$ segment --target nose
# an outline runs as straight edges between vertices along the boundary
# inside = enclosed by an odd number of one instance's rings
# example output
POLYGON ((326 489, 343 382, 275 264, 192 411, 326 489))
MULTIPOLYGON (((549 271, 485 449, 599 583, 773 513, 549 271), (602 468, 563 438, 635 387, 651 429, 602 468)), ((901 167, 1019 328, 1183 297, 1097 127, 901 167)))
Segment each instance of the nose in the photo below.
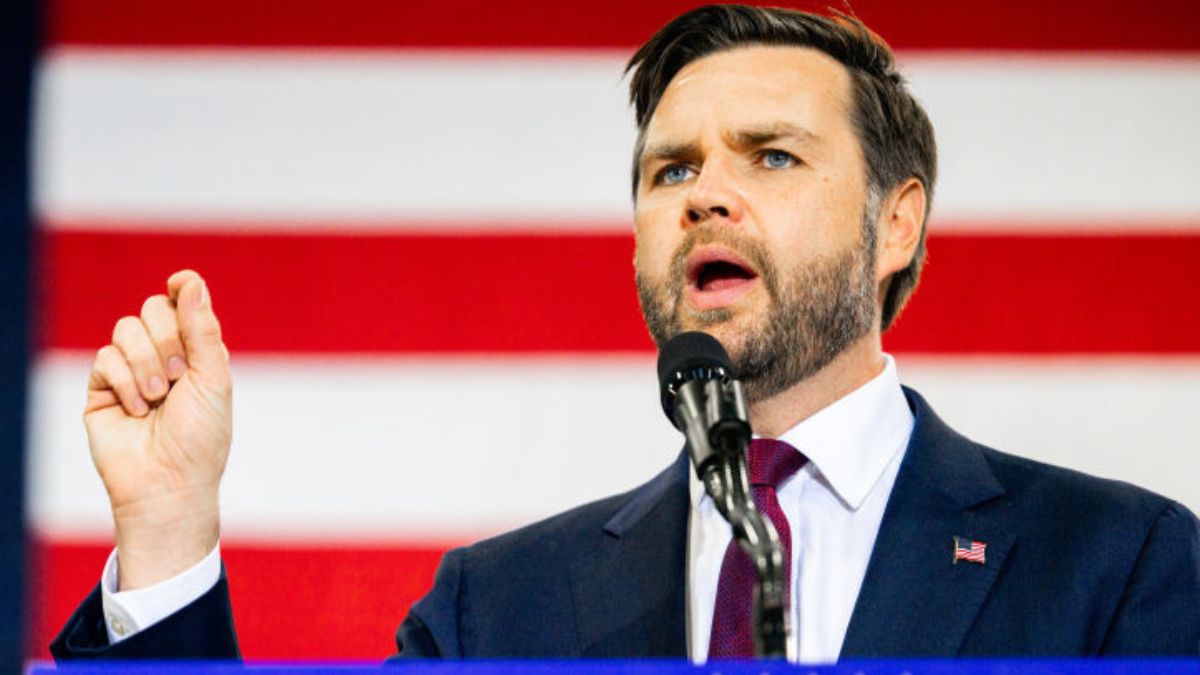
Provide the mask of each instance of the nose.
POLYGON ((710 157, 703 165, 689 192, 686 207, 686 220, 689 225, 697 225, 707 222, 723 221, 733 224, 739 223, 744 213, 744 201, 730 168, 727 163, 716 157, 710 157))

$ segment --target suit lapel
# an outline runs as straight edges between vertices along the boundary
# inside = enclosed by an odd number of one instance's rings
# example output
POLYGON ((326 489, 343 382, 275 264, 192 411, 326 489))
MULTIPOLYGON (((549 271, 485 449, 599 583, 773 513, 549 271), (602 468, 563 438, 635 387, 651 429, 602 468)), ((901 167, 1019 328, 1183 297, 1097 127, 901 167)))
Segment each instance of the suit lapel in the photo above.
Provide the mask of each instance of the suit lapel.
POLYGON ((914 431, 886 509, 842 649, 842 658, 919 656, 950 657, 957 654, 1016 538, 1009 529, 977 512, 975 508, 1004 494, 978 446, 947 427, 915 392, 905 389, 915 416, 914 431), (955 536, 986 543, 984 564, 953 560, 955 536))
POLYGON ((581 645, 581 655, 585 657, 686 657, 685 605, 689 461, 682 453, 674 464, 646 485, 630 493, 627 500, 602 529, 584 535, 592 538, 582 548, 589 554, 574 557, 571 562, 571 581, 581 645))

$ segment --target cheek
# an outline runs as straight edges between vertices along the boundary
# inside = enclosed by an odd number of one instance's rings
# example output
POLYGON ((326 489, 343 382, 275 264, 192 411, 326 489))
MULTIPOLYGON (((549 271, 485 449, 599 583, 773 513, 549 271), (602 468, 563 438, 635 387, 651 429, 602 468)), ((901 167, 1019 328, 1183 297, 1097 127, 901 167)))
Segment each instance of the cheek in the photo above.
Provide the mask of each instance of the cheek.
POLYGON ((823 251, 831 249, 835 242, 836 218, 831 217, 832 212, 827 195, 822 190, 809 188, 797 189, 793 187, 789 192, 776 195, 775 199, 763 201, 754 211, 753 221, 761 224, 761 239, 772 262, 781 270, 809 262, 823 251))
POLYGON ((639 208, 635 213, 635 269, 644 277, 657 279, 667 276, 670 261, 682 235, 680 229, 667 226, 661 215, 651 208, 639 208))
POLYGON ((841 250, 859 241, 864 195, 859 182, 847 175, 836 173, 828 173, 815 176, 776 202, 784 206, 772 220, 786 221, 792 226, 778 230, 773 247, 783 257, 807 260, 824 252, 841 250))

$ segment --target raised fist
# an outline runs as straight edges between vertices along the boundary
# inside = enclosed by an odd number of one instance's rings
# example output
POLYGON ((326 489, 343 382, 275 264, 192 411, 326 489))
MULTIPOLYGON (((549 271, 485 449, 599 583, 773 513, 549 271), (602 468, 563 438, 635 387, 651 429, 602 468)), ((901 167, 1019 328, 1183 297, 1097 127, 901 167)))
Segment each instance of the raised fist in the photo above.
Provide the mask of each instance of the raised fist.
POLYGON ((165 580, 195 564, 216 546, 219 534, 219 485, 231 443, 231 378, 227 354, 206 284, 196 272, 187 270, 174 273, 167 281, 167 295, 153 295, 144 302, 140 316, 125 316, 116 323, 111 344, 100 349, 91 369, 84 417, 91 455, 108 492, 116 527, 120 590, 133 590, 165 580))

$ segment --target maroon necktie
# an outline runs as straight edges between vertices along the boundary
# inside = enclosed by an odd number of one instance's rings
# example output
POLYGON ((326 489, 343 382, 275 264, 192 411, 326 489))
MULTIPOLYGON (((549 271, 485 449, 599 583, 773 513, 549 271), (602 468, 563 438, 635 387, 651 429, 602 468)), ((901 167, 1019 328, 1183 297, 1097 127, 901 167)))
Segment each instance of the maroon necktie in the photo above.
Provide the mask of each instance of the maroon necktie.
MULTIPOLYGON (((754 658, 753 620, 753 593, 756 583, 756 573, 750 558, 732 539, 726 550, 720 574, 710 638, 708 659, 754 658)), ((755 439, 750 442, 747 453, 748 472, 755 504, 771 521, 779 536, 784 561, 783 576, 785 595, 785 606, 790 614, 791 566, 791 542, 789 524, 777 500, 776 487, 801 468, 808 461, 805 456, 783 441, 768 439, 755 439)))

